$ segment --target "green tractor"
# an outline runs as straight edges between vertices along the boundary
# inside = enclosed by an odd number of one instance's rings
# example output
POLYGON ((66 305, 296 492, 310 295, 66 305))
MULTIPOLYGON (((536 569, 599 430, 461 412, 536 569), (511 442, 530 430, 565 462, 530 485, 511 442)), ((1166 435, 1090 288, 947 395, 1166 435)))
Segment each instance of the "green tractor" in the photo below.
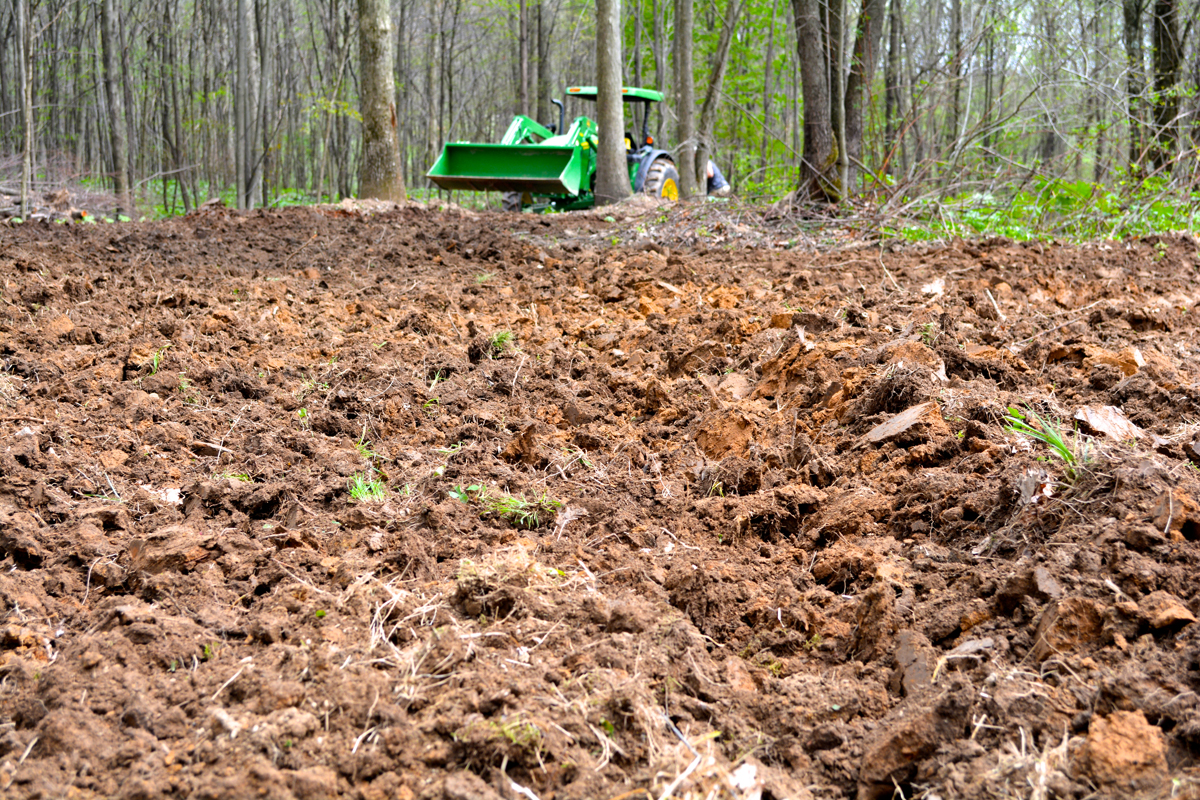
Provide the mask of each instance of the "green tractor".
MULTIPOLYGON (((499 144, 449 142, 426 176, 444 190, 501 191, 504 210, 519 211, 525 208, 563 210, 588 209, 595 204, 597 125, 589 118, 580 116, 564 132, 565 106, 560 100, 551 100, 559 108, 559 124, 547 128, 525 115, 516 115, 499 144)), ((629 133, 624 134, 631 190, 674 201, 678 199, 678 172, 668 151, 655 149, 648 122, 652 103, 662 101, 663 95, 655 90, 627 87, 622 89, 624 101, 645 103, 640 141, 635 142, 629 133)), ((595 87, 568 87, 567 95, 594 101, 598 92, 595 87)))

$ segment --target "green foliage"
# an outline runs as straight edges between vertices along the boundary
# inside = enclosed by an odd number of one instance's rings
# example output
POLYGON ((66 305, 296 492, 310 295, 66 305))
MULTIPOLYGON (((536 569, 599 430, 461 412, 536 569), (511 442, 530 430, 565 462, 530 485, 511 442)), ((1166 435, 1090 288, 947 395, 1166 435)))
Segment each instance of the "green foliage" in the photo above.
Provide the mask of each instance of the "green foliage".
POLYGON ((1195 227, 1200 192, 1187 192, 1173 188, 1160 176, 1135 181, 1121 180, 1113 187, 1084 181, 1038 178, 1027 188, 1006 195, 990 192, 965 194, 943 201, 928 199, 913 204, 914 215, 885 229, 886 233, 912 240, 925 240, 951 236, 974 237, 1002 236, 1018 240, 1061 238, 1072 240, 1117 239, 1142 236, 1165 230, 1189 230, 1195 227))
POLYGON ((1088 460, 1088 443, 1076 432, 1074 445, 1068 443, 1060 420, 1048 420, 1040 416, 1027 406, 1024 415, 1020 410, 1010 406, 1004 419, 1007 424, 1004 429, 1009 432, 1026 435, 1049 446, 1052 453, 1064 461, 1069 475, 1074 476, 1077 465, 1088 460))
POLYGON ((510 331, 504 330, 496 333, 489 339, 489 356, 494 358, 503 353, 513 345, 514 341, 514 334, 510 331))
POLYGON ((152 368, 149 374, 150 376, 156 375, 159 370, 160 363, 166 352, 172 345, 169 343, 153 353, 152 362, 152 368))
POLYGON ((373 462, 377 460, 387 461, 385 457, 375 452, 371 448, 371 443, 366 438, 367 427, 365 425, 359 439, 355 443, 355 448, 363 459, 373 462))
POLYGON ((367 474, 357 473, 348 482, 349 493, 354 500, 361 502, 376 502, 384 500, 387 496, 387 489, 382 479, 367 474))
POLYGON ((548 522, 564 504, 544 493, 539 497, 529 500, 523 496, 517 497, 506 492, 494 493, 481 483, 464 487, 458 484, 448 492, 450 497, 464 503, 477 506, 481 516, 495 515, 519 527, 534 529, 548 522))

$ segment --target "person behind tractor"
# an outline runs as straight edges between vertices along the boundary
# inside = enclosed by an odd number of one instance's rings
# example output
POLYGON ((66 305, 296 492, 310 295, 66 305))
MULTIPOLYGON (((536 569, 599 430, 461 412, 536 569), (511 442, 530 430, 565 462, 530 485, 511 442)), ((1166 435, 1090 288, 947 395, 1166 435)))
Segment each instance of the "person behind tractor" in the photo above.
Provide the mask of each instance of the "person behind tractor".
POLYGON ((707 167, 707 194, 710 196, 725 196, 730 194, 731 190, 730 185, 721 172, 713 160, 709 159, 707 167))

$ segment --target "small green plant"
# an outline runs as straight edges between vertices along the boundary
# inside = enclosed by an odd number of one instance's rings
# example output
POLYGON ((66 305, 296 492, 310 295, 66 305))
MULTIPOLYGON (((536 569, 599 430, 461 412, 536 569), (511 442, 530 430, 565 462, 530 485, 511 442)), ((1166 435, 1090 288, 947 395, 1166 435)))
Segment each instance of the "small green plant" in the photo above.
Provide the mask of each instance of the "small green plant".
POLYGON ((317 609, 314 614, 317 619, 323 619, 326 615, 326 611, 322 609, 317 609))
POLYGON ((448 493, 449 497, 467 504, 471 503, 474 495, 485 490, 484 486, 479 484, 475 484, 465 487, 458 485, 454 486, 448 493))
POLYGON ((1064 461, 1069 475, 1074 476, 1076 465, 1087 460, 1087 444, 1076 431, 1074 447, 1068 443, 1062 429, 1061 420, 1048 420, 1041 417, 1028 406, 1024 413, 1014 407, 1010 406, 1004 419, 1006 423, 1004 430, 1013 433, 1026 435, 1049 446, 1052 453, 1064 461))
POLYGON ((366 439, 366 427, 365 425, 358 441, 355 444, 355 448, 364 459, 370 461, 381 460, 386 461, 387 459, 372 450, 370 441, 366 439))
POLYGON ((330 388, 330 384, 326 382, 320 382, 309 378, 301 382, 301 386, 295 393, 298 400, 301 400, 317 391, 328 392, 330 388))
POLYGON ((708 493, 709 496, 717 495, 723 497, 725 496, 723 482, 719 481, 715 481, 711 486, 708 493))
POLYGON ((159 370, 161 360, 162 360, 167 350, 172 346, 168 343, 153 354, 150 375, 156 375, 159 370))
POLYGON ((465 503, 479 505, 481 516, 493 514, 517 526, 532 529, 538 528, 563 507, 563 503, 545 493, 531 500, 506 493, 493 493, 485 485, 475 484, 464 488, 460 485, 450 490, 449 495, 453 498, 465 503))
POLYGON ((595 468, 592 462, 587 458, 586 454, 582 449, 574 448, 564 448, 563 452, 569 459, 567 464, 578 462, 584 467, 590 470, 595 468))
POLYGON ((302 407, 297 411, 297 415, 301 428, 307 431, 311 429, 311 419, 307 408, 302 407))
POLYGON ((489 358, 494 358, 501 354, 511 347, 514 340, 514 336, 511 331, 504 330, 496 333, 489 339, 489 358))
POLYGON ((240 482, 249 483, 253 481, 252 476, 248 473, 238 473, 225 472, 221 473, 214 473, 213 478, 215 480, 222 480, 233 479, 240 482))
POLYGON ((489 272, 484 272, 476 275, 474 280, 477 285, 481 285, 489 281, 495 277, 495 273, 489 272))
POLYGON ((767 670, 773 677, 777 678, 781 677, 783 670, 783 665, 781 661, 774 659, 772 659, 764 665, 767 670))
POLYGON ((386 486, 381 479, 358 473, 351 477, 348 486, 351 497, 355 500, 361 502, 378 502, 386 498, 387 494, 386 486))
POLYGON ((459 441, 453 444, 443 448, 437 448, 436 452, 447 455, 457 453, 461 451, 463 446, 463 442, 459 441))
POLYGON ((206 661, 212 660, 216 655, 216 643, 205 643, 203 647, 202 658, 206 661))
POLYGON ((192 385, 189 379, 186 378, 186 372, 181 372, 179 382, 177 389, 179 394, 182 395, 185 403, 194 404, 198 402, 196 395, 192 391, 192 385))
POLYGON ((806 651, 812 652, 818 649, 823 642, 824 641, 822 635, 818 632, 816 632, 805 641, 802 646, 806 651))
POLYGON ((428 399, 422 406, 422 410, 427 416, 432 416, 436 415, 440 407, 440 402, 439 398, 436 397, 428 399))
POLYGON ((921 340, 926 346, 931 347, 936 343, 938 336, 937 323, 930 321, 921 326, 921 332, 920 336, 921 340))
POLYGON ((615 733, 616 731, 615 726, 611 721, 606 718, 601 718, 600 722, 600 726, 609 738, 615 738, 615 733))

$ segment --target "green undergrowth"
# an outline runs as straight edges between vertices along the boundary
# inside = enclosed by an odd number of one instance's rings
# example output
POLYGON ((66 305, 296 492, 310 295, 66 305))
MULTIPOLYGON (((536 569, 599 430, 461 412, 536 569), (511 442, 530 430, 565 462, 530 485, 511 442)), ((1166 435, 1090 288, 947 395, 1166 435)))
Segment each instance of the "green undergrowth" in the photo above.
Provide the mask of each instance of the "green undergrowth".
POLYGON ((1010 405, 1004 418, 1006 431, 1027 436, 1048 446, 1051 453, 1063 461, 1066 466, 1068 477, 1074 478, 1078 467, 1090 460, 1091 454, 1090 441, 1075 430, 1072 442, 1061 420, 1044 418, 1027 406, 1024 412, 1010 405))
POLYGON ((911 203, 905 216, 882 227, 882 234, 915 241, 954 237, 970 238, 1000 236, 1018 240, 1063 239, 1073 241, 1108 239, 1118 240, 1167 231, 1196 230, 1200 208, 1200 192, 1183 190, 1169 186, 1163 178, 1149 178, 1141 181, 1120 181, 1116 187, 1083 181, 1040 179, 1014 192, 975 192, 942 199, 925 199, 911 203))
POLYGON ((563 508, 563 503, 545 494, 529 499, 523 496, 515 496, 506 492, 497 492, 482 484, 473 484, 465 487, 460 485, 453 487, 448 494, 452 498, 477 508, 481 516, 495 515, 518 527, 534 529, 550 522, 559 510, 563 508))

